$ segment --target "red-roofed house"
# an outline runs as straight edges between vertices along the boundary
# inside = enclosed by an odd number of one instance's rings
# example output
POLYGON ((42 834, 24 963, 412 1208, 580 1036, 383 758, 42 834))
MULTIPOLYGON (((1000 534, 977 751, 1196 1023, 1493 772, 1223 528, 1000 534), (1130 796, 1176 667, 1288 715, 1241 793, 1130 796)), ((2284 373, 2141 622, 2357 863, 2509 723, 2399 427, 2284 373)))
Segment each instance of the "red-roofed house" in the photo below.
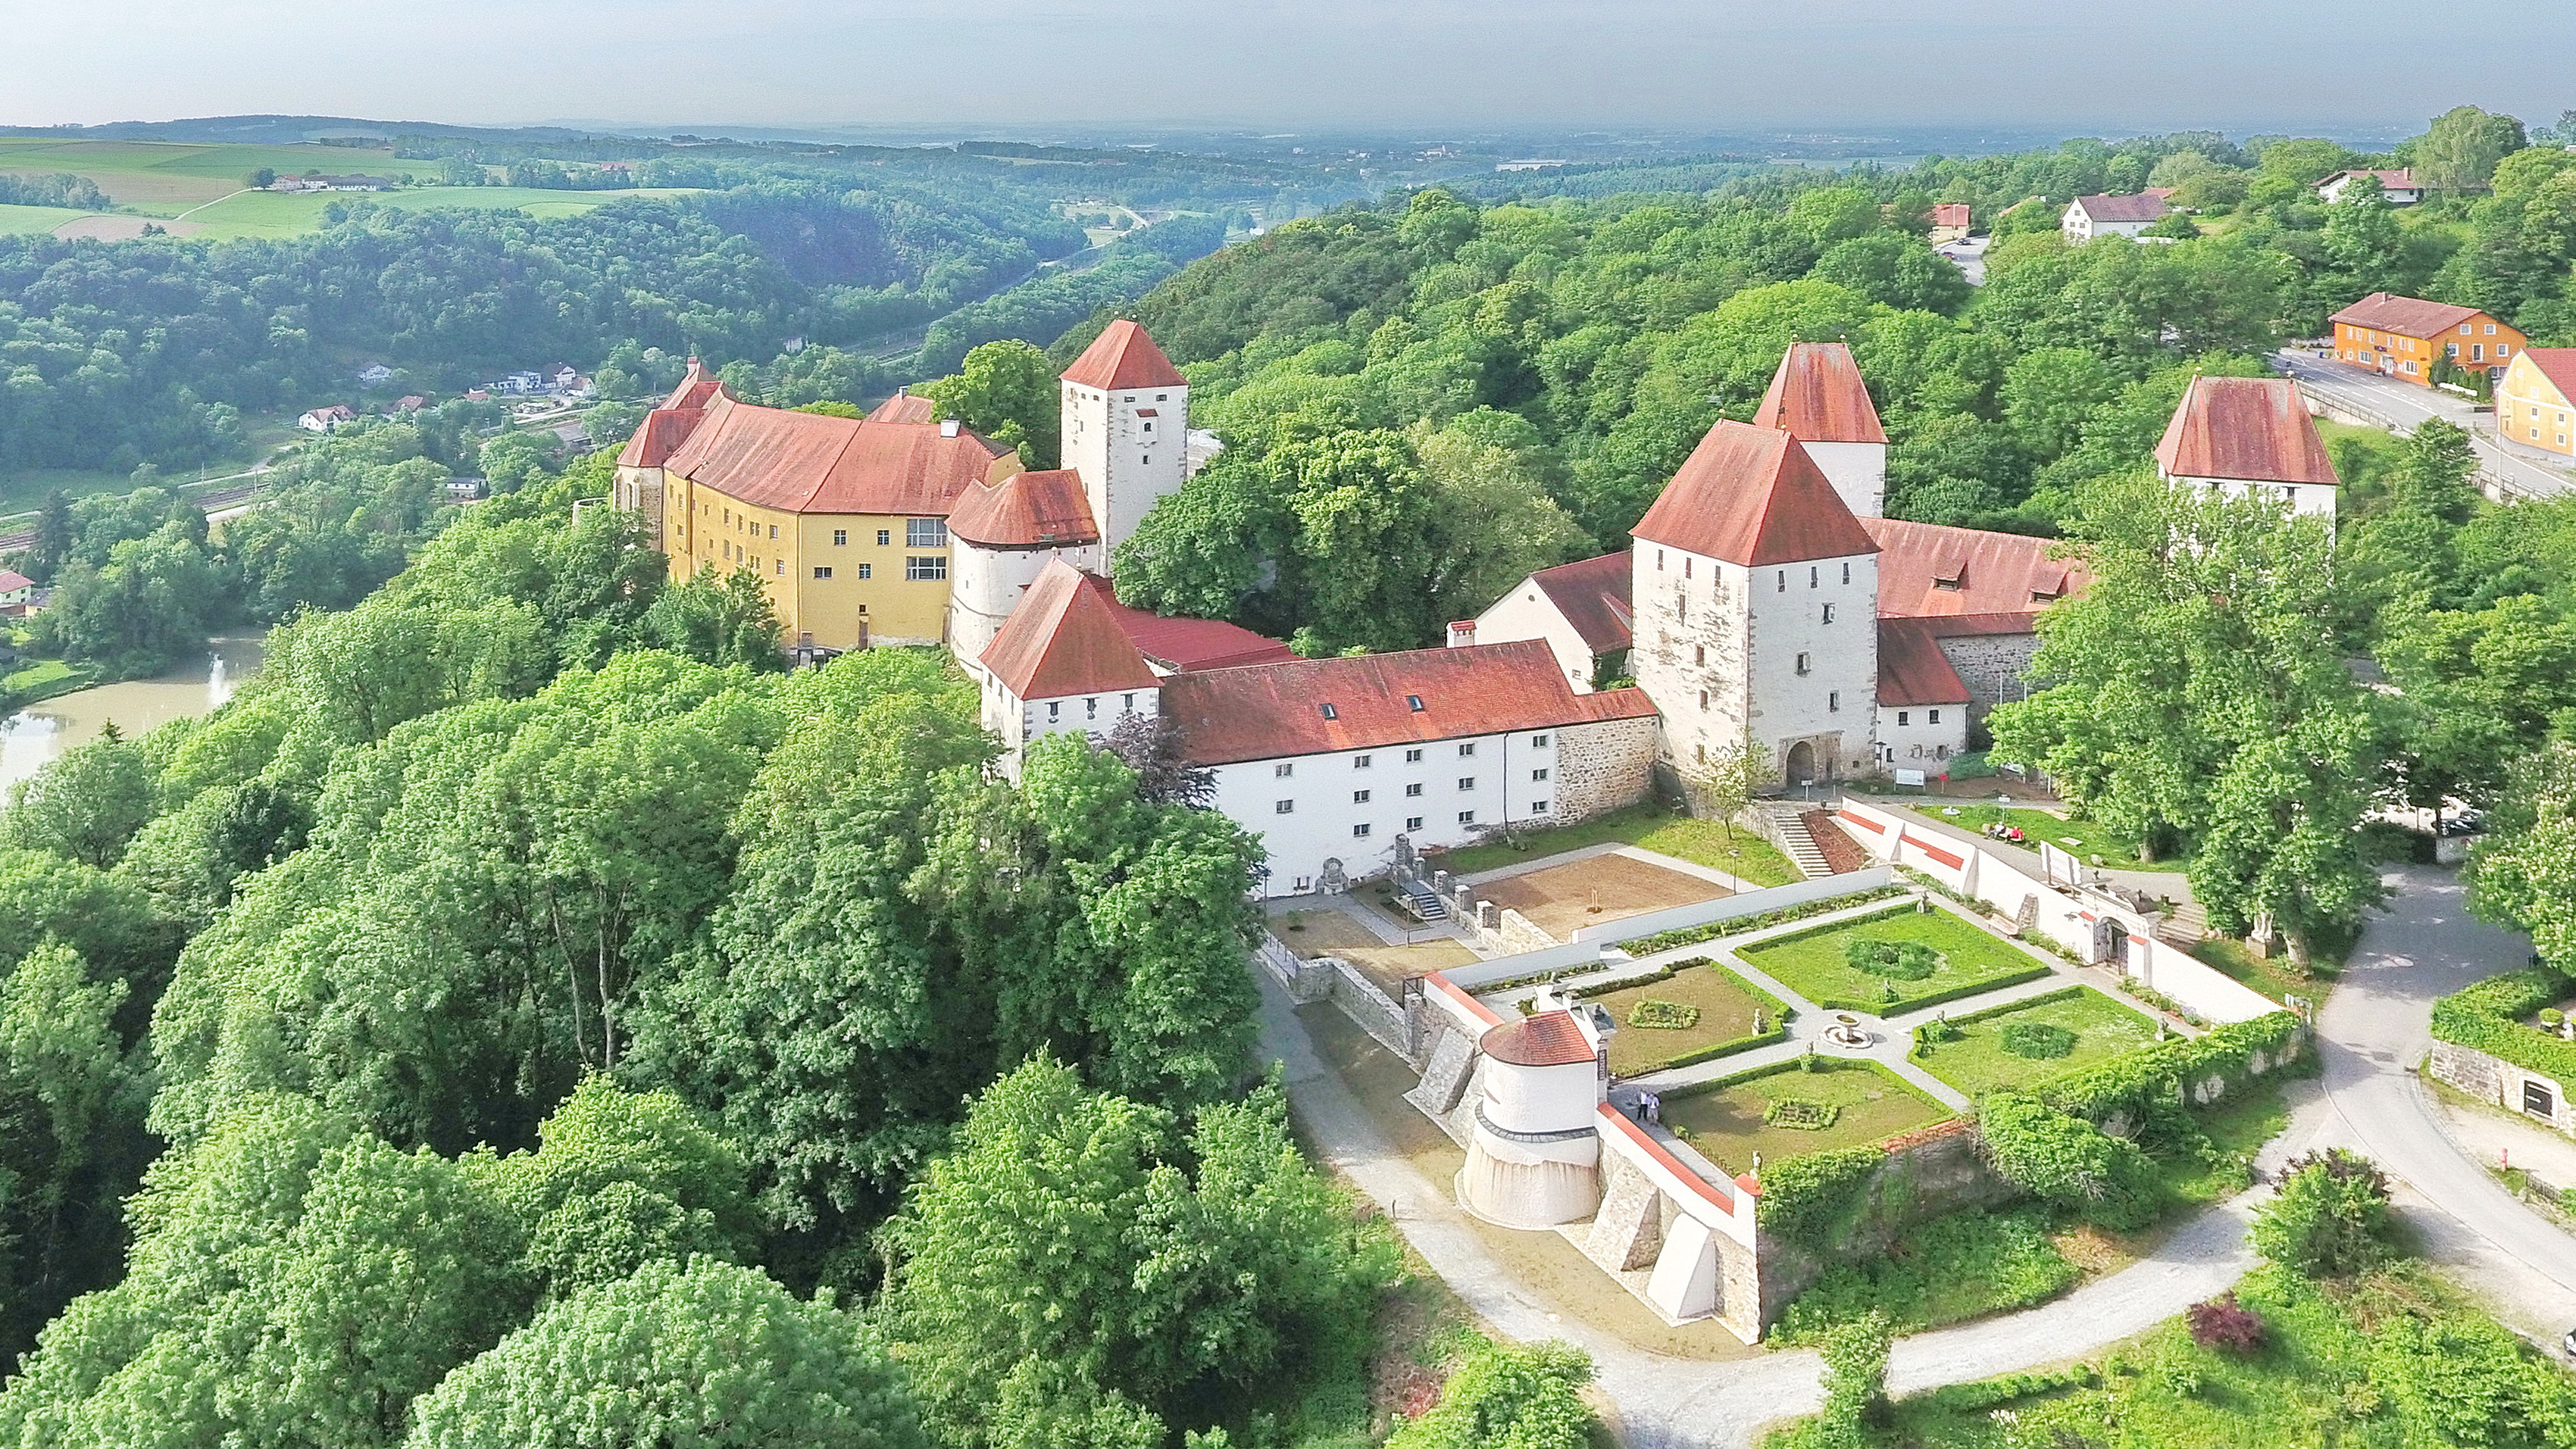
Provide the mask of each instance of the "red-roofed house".
POLYGON ((2410 206, 2422 201, 2423 190, 2409 169, 2392 170, 2344 170, 2324 178, 2315 187, 2316 195, 2330 204, 2341 200, 2346 190, 2354 183, 2366 177, 2376 178, 2381 186, 2383 199, 2391 206, 2410 206))
POLYGON ((1453 644, 1495 643, 1537 638, 1548 644, 1573 691, 1584 694, 1624 669, 1633 640, 1630 607, 1632 559, 1625 551, 1535 572, 1462 629, 1452 628, 1453 644))
POLYGON ((2171 212, 2166 200, 2170 190, 2152 190, 2134 195, 2094 195, 2078 197, 2067 208, 2061 219, 2061 229, 2069 244, 2080 245, 2101 236, 2119 235, 2134 239, 2171 212))
POLYGON ((2191 381, 2156 451, 2159 473, 2169 482, 2187 482, 2231 496, 2278 497, 2292 512, 2320 514, 2331 523, 2336 513, 2339 481, 2297 384, 2290 379, 2199 377, 2191 381))
POLYGON ((2571 409, 2576 409, 2576 348, 2526 348, 2517 355, 2496 387, 2498 432, 2505 437, 2562 454, 2576 455, 2576 426, 2570 426, 2571 409))
POLYGON ((25 613, 33 597, 35 585, 32 579, 14 570, 0 569, 0 612, 14 617, 25 613))
POLYGON ((1847 344, 1798 342, 1790 345, 1755 415, 1754 425, 1784 431, 1796 438, 1855 515, 1866 519, 1882 514, 1888 439, 1847 344))
POLYGON ((2336 353, 2343 361, 2374 368, 2383 374, 2431 387, 2437 359, 2461 370, 2485 370, 2491 381, 2498 380, 2527 340, 2520 331, 2477 308, 2377 292, 2333 315, 2336 353))
POLYGON ((1971 205, 1967 203, 1939 203, 1932 207, 1930 240, 1936 244, 1964 240, 1970 233, 1973 226, 1971 205))

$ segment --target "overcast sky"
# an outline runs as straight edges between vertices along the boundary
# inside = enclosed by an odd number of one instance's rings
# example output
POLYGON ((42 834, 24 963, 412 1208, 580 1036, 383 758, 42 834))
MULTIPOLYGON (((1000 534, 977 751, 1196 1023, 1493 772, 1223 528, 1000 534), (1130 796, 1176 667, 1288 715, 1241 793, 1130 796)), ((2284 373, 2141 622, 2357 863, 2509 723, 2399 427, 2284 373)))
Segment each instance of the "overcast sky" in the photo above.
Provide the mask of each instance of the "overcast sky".
POLYGON ((2554 0, 2444 6, 2401 0, 1504 0, 901 0, 11 0, 0 122, 23 125, 248 113, 326 114, 493 125, 579 119, 651 126, 910 123, 1243 124, 1269 128, 1654 126, 1779 128, 1970 124, 2080 129, 2276 126, 2419 127, 2432 110, 2465 100, 2546 122, 2576 103, 2576 4, 2554 0))

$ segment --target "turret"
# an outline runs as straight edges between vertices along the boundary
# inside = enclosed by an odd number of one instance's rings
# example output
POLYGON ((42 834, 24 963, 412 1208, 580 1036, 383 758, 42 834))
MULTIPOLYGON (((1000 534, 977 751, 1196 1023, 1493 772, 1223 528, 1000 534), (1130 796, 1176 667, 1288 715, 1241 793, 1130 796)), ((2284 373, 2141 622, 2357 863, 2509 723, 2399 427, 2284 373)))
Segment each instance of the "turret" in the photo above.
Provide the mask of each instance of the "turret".
POLYGON ((1099 527, 1105 566, 1114 568, 1116 552, 1158 500, 1179 488, 1187 475, 1188 383, 1140 325, 1123 319, 1113 322, 1062 376, 1061 455, 1064 466, 1080 474, 1093 519, 1099 527))

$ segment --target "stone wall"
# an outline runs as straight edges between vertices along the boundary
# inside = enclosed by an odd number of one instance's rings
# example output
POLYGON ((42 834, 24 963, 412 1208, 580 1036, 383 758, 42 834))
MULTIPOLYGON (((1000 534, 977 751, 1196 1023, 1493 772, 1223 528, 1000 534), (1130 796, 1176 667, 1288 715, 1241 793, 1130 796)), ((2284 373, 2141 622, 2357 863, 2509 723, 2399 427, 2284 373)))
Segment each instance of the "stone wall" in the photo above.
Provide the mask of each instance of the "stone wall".
POLYGON ((1558 732, 1552 782, 1557 786, 1550 817, 1555 824, 1569 823, 1635 803, 1650 793, 1659 722, 1650 717, 1599 721, 1566 727, 1558 732))
MULTIPOLYGON (((1972 732, 1982 730, 1986 715, 1996 703, 2019 699, 2039 641, 2035 633, 1995 635, 1965 635, 1938 639, 1940 649, 1971 693, 1968 716, 1972 732)), ((1972 734, 1971 745, 1978 739, 1972 734)))
MULTIPOLYGON (((1949 1213, 2007 1205, 2027 1195, 1984 1161, 1981 1140, 1971 1119, 1956 1118, 1887 1143, 1887 1156, 1858 1190, 1867 1204, 1831 1255, 1831 1261, 1859 1261, 1882 1256, 1912 1228, 1949 1213)), ((1820 1277, 1828 1261, 1770 1233, 1761 1238, 1759 1258, 1762 1321, 1765 1326, 1798 1294, 1820 1277)))
POLYGON ((2576 1137, 2576 1106, 2570 1106, 2566 1084, 2470 1047, 2435 1040, 2426 1068, 2433 1077, 2470 1095, 2576 1137), (2551 1110, 2545 1114, 2531 1109, 2533 1088, 2546 1095, 2551 1110))

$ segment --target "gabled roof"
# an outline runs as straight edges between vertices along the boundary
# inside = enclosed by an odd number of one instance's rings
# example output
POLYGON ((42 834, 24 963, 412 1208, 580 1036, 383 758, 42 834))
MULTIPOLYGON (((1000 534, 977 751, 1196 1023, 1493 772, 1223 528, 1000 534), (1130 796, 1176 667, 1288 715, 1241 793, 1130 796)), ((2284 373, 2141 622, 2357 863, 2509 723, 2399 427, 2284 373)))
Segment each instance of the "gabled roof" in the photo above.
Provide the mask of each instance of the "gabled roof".
POLYGON ((899 391, 885 400, 865 416, 867 421, 914 424, 936 423, 939 419, 938 406, 932 399, 899 391))
POLYGON ((2520 355, 2521 359, 2543 375, 2559 393, 2562 399, 2576 400, 2576 348, 2527 348, 2520 355))
POLYGON ((1188 763, 1204 766, 1390 746, 1654 715, 1654 707, 1641 690, 1630 688, 1575 695, 1543 640, 1351 657, 1308 659, 1174 675, 1163 682, 1162 713, 1179 727, 1188 763))
POLYGON ((1877 552, 1877 546, 1798 442, 1787 433, 1724 419, 1713 427, 1633 530, 1634 537, 1749 567, 1855 556, 1877 552))
POLYGON ((691 357, 685 375, 673 392, 644 419, 620 451, 617 466, 661 468, 689 437, 703 417, 706 405, 722 392, 721 383, 705 369, 699 359, 691 357))
POLYGON ((1883 444, 1889 441, 1847 344, 1798 342, 1788 348, 1753 419, 1754 426, 1784 430, 1804 442, 1854 442, 1883 444))
POLYGON ((2421 190, 2409 169, 2387 170, 2364 170, 2339 171, 2321 180, 2316 187, 2321 190, 2345 179, 2372 176, 2379 180, 2384 190, 2421 190))
POLYGON ((1877 702, 1883 706, 1967 704, 1972 696, 1939 645, 1937 634, 1924 620, 1882 617, 1878 624, 1878 661, 1877 702))
POLYGON ((1489 1058, 1512 1066, 1555 1066, 1594 1063, 1597 1050, 1569 1011, 1558 1009, 1504 1022, 1484 1032, 1477 1046, 1489 1058))
POLYGON ((2079 197, 2076 202, 2092 220, 2099 222, 2151 222, 2162 219, 2170 211, 2165 198, 2171 194, 2168 189, 2133 195, 2098 194, 2079 197))
POLYGON ((2406 297, 2380 292, 2365 298, 2334 314, 2330 321, 2421 339, 2431 338, 2486 314, 2475 308, 2406 297))
POLYGON ((1024 594, 978 662, 1022 700, 1059 698, 1156 687, 1159 679, 1128 637, 1099 591, 1088 586, 1084 574, 1059 558, 1050 561, 1024 594))
POLYGON ((2157 449, 2157 462, 2166 476, 2339 486, 2340 482, 2295 382, 2284 378, 2197 377, 2191 381, 2157 449))
POLYGON ((1110 583, 1087 573, 1084 578, 1108 605, 1130 642, 1157 668, 1177 673, 1288 661, 1296 657, 1286 644, 1225 621, 1160 615, 1116 602, 1110 583))
POLYGON ((2079 591, 2091 578, 2074 559, 2051 557, 2056 540, 1886 518, 1861 520, 1861 525, 1878 542, 1878 612, 1882 618, 1992 616, 2021 621, 2018 628, 1981 629, 1974 632, 2028 632, 2031 617, 2054 600, 2079 591))
POLYGON ((1633 562, 1631 553, 1624 551, 1534 572, 1528 581, 1548 598, 1595 656, 1629 649, 1633 642, 1631 595, 1633 562))
POLYGON ((0 569, 0 592, 11 592, 32 587, 34 580, 14 570, 0 569))
POLYGON ((1966 228, 1971 225, 1972 213, 1971 205, 1967 203, 1938 203, 1932 209, 1932 219, 1935 226, 1966 228))
POLYGON ((991 547, 1016 548, 1068 546, 1098 542, 1099 536, 1080 475, 1072 470, 1019 471, 992 483, 977 481, 956 499, 947 520, 951 534, 968 542, 991 547))
POLYGON ((1062 376, 1063 381, 1106 391, 1187 386, 1187 382, 1143 328, 1129 319, 1114 320, 1062 376))
POLYGON ((967 429, 948 436, 939 424, 866 421, 762 407, 737 401, 719 386, 705 407, 702 420, 664 465, 668 470, 738 502, 793 512, 930 516, 944 516, 960 493, 983 477, 1002 451, 967 429))

